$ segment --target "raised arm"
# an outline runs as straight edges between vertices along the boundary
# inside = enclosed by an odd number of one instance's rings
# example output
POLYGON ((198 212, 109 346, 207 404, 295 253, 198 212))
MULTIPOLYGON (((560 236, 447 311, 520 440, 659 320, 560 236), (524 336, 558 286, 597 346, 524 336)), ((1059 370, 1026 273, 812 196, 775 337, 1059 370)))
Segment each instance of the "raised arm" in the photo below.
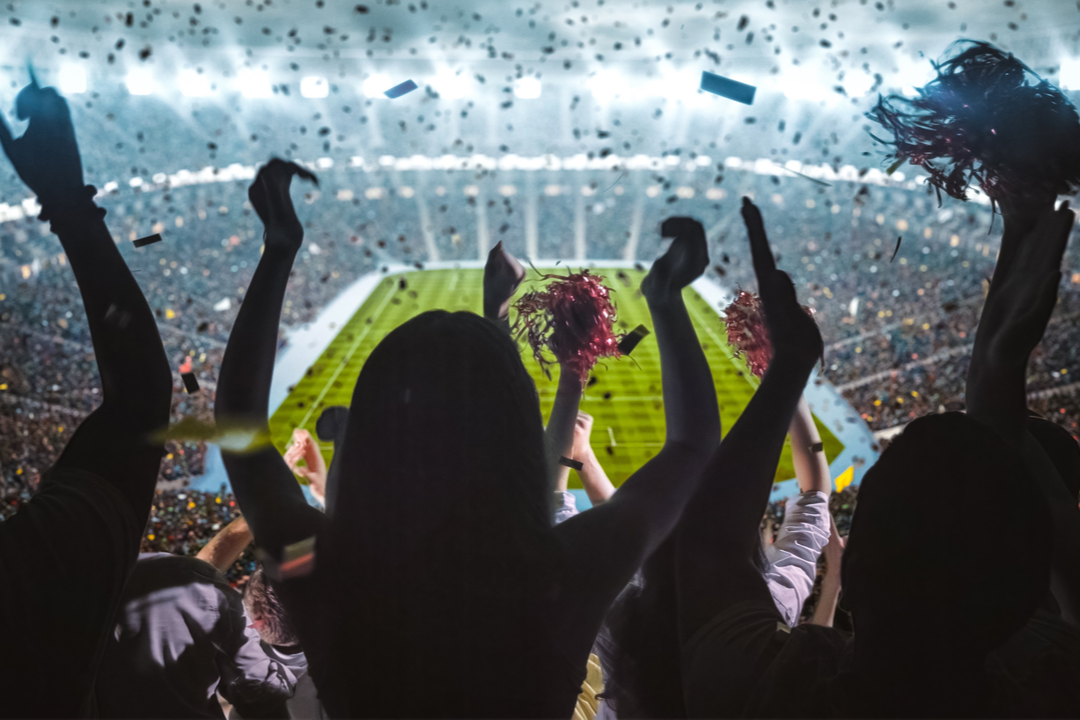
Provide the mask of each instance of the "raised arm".
POLYGON ((749 600, 772 602, 758 559, 760 552, 759 525, 770 494, 784 439, 814 363, 822 354, 823 344, 817 326, 799 305, 790 277, 776 268, 758 209, 745 198, 742 212, 748 231, 753 262, 773 352, 772 359, 757 391, 708 464, 700 487, 693 499, 676 534, 676 572, 679 603, 679 632, 683 642, 721 611, 737 602, 749 600))
POLYGON ((1053 549, 1051 588, 1065 619, 1080 629, 1080 572, 1075 571, 1080 561, 1080 513, 1042 447, 1026 429, 1026 372, 1030 354, 1041 340, 1057 300, 1061 263, 1076 216, 1065 202, 1055 211, 1052 197, 1034 201, 1001 203, 1005 224, 1001 252, 979 324, 967 382, 968 414, 993 428, 1022 453, 1031 478, 1047 500, 1053 518, 1055 538, 1053 549))
POLYGON ((34 191, 42 208, 41 219, 48 220, 59 238, 81 293, 102 385, 102 404, 81 423, 58 460, 56 466, 91 472, 117 488, 129 502, 140 528, 148 513, 161 460, 163 445, 149 439, 167 426, 172 390, 172 377, 153 314, 104 222, 105 211, 94 204, 95 188, 84 185, 80 155, 67 103, 53 88, 40 88, 35 81, 19 93, 16 103, 18 117, 30 120, 25 134, 14 139, 6 123, 0 118, 0 143, 21 178, 34 191))
MULTIPOLYGON (((241 427, 268 434, 269 391, 276 354, 281 309, 289 275, 303 239, 303 229, 296 215, 289 192, 293 174, 314 181, 314 175, 294 164, 275 159, 261 168, 248 193, 252 204, 265 225, 264 250, 230 335, 219 378, 215 410, 216 421, 220 427, 241 427)), ((223 452, 223 458, 234 491, 258 545, 272 555, 279 555, 283 546, 310 537, 322 520, 323 515, 307 504, 302 491, 282 457, 272 446, 245 453, 223 452)))
POLYGON ((212 565, 223 574, 238 560, 253 539, 251 532, 244 517, 232 521, 218 532, 199 552, 195 557, 212 565))
POLYGON ((625 482, 607 503, 572 518, 552 530, 569 549, 568 556, 582 563, 573 571, 578 600, 567 614, 571 622, 598 623, 611 601, 644 560, 671 532, 698 483, 699 474, 719 441, 720 421, 712 375, 683 301, 683 290, 703 272, 708 260, 705 235, 700 223, 686 218, 671 218, 661 227, 664 235, 675 239, 665 255, 655 262, 641 288, 648 303, 660 353, 667 434, 662 450, 625 482))
POLYGON ((845 539, 840 537, 834 521, 831 528, 829 541, 824 550, 825 560, 825 569, 822 576, 819 598, 810 623, 832 628, 841 590, 841 576, 840 569, 845 543, 845 539))
POLYGON ((585 412, 579 412, 574 434, 574 452, 573 459, 582 463, 582 468, 578 471, 583 487, 593 506, 598 506, 611 499, 616 489, 609 479, 601 465, 590 443, 590 438, 593 425, 593 418, 585 412))
POLYGON ((805 397, 800 397, 789 427, 789 435, 791 439, 793 461, 797 482, 802 493, 813 491, 824 493, 827 497, 831 492, 832 484, 828 462, 822 448, 821 439, 805 397))

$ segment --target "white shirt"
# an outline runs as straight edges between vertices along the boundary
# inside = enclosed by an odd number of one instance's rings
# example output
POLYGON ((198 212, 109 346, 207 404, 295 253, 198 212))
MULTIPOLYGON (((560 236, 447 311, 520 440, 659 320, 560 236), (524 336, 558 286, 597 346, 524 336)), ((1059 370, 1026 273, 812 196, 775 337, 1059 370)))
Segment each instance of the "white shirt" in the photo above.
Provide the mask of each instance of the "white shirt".
POLYGON ((817 561, 830 536, 829 496, 823 492, 807 491, 789 499, 786 505, 786 512, 776 541, 764 549, 769 566, 763 575, 777 608, 787 624, 792 627, 798 624, 803 605, 811 593, 815 582, 817 561))

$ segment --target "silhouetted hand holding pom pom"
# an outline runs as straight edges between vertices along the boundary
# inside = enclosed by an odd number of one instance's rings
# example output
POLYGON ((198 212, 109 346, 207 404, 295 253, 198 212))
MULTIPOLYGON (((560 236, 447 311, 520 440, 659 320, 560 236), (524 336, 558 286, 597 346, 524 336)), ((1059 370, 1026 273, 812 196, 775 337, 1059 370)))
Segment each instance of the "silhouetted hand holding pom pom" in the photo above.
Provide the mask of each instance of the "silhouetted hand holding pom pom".
MULTIPOLYGON (((734 349, 734 356, 744 358, 752 374, 760 378, 764 375, 772 358, 773 349, 761 300, 757 295, 740 289, 735 299, 724 311, 728 341, 734 349)), ((808 316, 813 317, 813 310, 805 306, 801 306, 808 316)))
POLYGON ((1080 186, 1080 115, 1062 91, 1041 78, 1013 56, 987 43, 963 40, 953 45, 962 51, 946 61, 934 64, 938 76, 918 91, 918 98, 910 99, 895 95, 880 99, 868 116, 893 134, 893 140, 875 139, 893 148, 890 157, 894 167, 905 161, 925 169, 934 188, 956 198, 964 201, 973 180, 996 203, 1007 199, 1036 198, 1053 200, 1056 195, 1075 193, 1080 186))
POLYGON ((514 304, 519 314, 512 332, 517 337, 525 336, 541 369, 550 377, 548 367, 552 362, 543 354, 546 348, 564 369, 580 377, 583 389, 588 380, 589 372, 599 359, 605 357, 619 357, 618 344, 621 338, 614 333, 616 310, 609 297, 609 289, 602 284, 603 276, 591 275, 587 269, 579 273, 570 273, 566 276, 549 274, 541 275, 541 279, 556 278, 545 290, 527 293, 514 304))

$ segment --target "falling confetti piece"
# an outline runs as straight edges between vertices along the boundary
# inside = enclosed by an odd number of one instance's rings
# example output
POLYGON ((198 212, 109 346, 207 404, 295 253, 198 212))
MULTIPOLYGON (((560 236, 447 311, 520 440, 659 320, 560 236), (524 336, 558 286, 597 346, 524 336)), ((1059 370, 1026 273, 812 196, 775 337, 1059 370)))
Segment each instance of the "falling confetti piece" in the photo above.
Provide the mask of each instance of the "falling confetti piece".
POLYGON ((756 91, 756 87, 727 78, 708 71, 703 71, 700 86, 701 90, 747 105, 752 105, 756 91))
POLYGON ((572 469, 579 471, 583 470, 583 463, 566 457, 560 457, 559 464, 572 469))
POLYGON ((159 232, 155 234, 135 240, 133 244, 135 248, 139 248, 159 242, 161 242, 163 239, 159 232))
POLYGON ((650 332, 644 325, 639 325, 619 342, 618 349, 621 355, 629 355, 636 347, 650 332))
POLYGON ((418 85, 410 79, 384 92, 385 96, 391 99, 395 99, 404 95, 417 89, 418 85))
POLYGON ((200 391, 200 387, 194 373, 190 372, 182 373, 182 378, 185 389, 188 394, 194 394, 200 391))

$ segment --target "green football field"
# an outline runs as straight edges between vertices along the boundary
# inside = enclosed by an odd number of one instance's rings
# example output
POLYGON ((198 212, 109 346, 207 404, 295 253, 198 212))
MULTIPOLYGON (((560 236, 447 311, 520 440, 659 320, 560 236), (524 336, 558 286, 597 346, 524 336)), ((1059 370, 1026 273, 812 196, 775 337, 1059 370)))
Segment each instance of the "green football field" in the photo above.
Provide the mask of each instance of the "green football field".
MULTIPOLYGON (((270 424, 274 445, 283 452, 294 428, 303 427, 315 435, 315 423, 324 407, 350 404, 353 387, 366 357, 388 332, 417 314, 434 309, 480 311, 482 295, 482 269, 442 269, 416 271, 385 277, 350 320, 340 331, 274 414, 270 424)), ((642 340, 629 358, 607 361, 594 368, 595 382, 587 388, 580 408, 594 417, 591 446, 616 487, 661 449, 665 434, 658 349, 653 334, 642 340)), ((731 428, 755 390, 758 380, 748 373, 742 361, 732 357, 721 318, 696 291, 687 288, 685 294, 690 314, 711 366, 720 406, 723 432, 731 428)), ((593 273, 605 276, 618 312, 618 331, 627 333, 641 323, 651 329, 649 312, 638 290, 644 271, 591 269, 593 273)), ((551 410, 558 379, 547 380, 526 346, 522 358, 537 384, 544 418, 551 410)), ((816 420, 830 462, 842 449, 842 444, 824 424, 816 420)), ((775 480, 794 478, 789 445, 785 446, 775 480)), ((544 282, 526 279, 517 294, 539 288, 544 282)), ((322 444, 328 463, 332 453, 332 444, 322 444)), ((575 472, 571 474, 571 487, 581 487, 575 472)))

